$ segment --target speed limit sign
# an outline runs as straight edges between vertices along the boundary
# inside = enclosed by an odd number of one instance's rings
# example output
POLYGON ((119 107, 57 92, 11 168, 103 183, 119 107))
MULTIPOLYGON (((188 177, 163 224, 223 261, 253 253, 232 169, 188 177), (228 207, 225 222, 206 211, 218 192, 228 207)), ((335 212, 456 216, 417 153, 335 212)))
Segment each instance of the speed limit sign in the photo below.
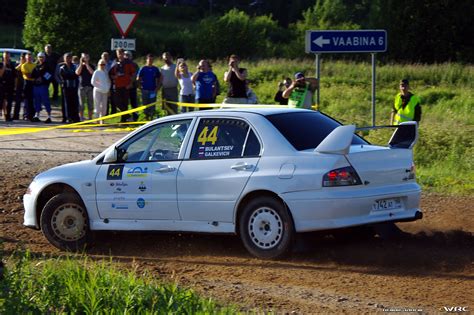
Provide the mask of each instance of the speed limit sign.
POLYGON ((136 48, 135 41, 135 39, 129 39, 123 38, 121 39, 111 39, 111 50, 115 50, 121 48, 125 49, 126 50, 133 50, 133 52, 136 48))

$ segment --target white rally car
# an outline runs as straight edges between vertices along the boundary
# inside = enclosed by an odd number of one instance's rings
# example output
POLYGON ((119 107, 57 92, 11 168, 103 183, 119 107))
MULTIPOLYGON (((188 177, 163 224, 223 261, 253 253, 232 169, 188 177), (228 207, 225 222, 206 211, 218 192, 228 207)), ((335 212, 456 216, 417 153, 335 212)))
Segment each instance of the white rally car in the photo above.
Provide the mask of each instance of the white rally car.
POLYGON ((42 230, 47 239, 56 247, 67 250, 81 249, 90 241, 91 231, 101 230, 142 231, 180 231, 218 233, 238 233, 249 253, 262 258, 277 258, 288 252, 296 233, 340 228, 386 222, 414 221, 423 217, 419 206, 421 190, 415 179, 412 148, 417 139, 417 127, 415 122, 402 124, 394 133, 388 147, 374 146, 355 134, 355 127, 351 125, 344 126, 320 112, 298 109, 250 109, 241 109, 200 111, 170 116, 153 121, 131 133, 91 160, 68 164, 53 168, 36 176, 24 196, 24 225, 42 230))

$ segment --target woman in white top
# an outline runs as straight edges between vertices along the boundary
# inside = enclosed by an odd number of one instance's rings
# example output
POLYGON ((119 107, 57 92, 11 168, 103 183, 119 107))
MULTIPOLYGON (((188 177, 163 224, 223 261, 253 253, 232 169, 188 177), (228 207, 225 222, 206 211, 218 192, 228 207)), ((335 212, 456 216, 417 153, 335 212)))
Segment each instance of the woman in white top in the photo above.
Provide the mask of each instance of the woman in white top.
MULTIPOLYGON (((178 80, 180 85, 179 102, 182 103, 195 103, 193 86, 191 78, 193 73, 189 72, 187 64, 185 63, 183 59, 178 59, 177 66, 175 71, 175 75, 178 80)), ((186 107, 182 107, 181 110, 182 112, 186 112, 186 107)), ((187 111, 192 111, 193 108, 189 106, 187 111)))
MULTIPOLYGON (((99 118, 107 115, 107 107, 108 95, 111 85, 110 79, 107 71, 106 70, 106 62, 104 59, 100 59, 97 68, 94 72, 91 79, 91 83, 94 88, 93 90, 94 110, 95 117, 99 118)), ((100 124, 104 123, 101 119, 100 124)))

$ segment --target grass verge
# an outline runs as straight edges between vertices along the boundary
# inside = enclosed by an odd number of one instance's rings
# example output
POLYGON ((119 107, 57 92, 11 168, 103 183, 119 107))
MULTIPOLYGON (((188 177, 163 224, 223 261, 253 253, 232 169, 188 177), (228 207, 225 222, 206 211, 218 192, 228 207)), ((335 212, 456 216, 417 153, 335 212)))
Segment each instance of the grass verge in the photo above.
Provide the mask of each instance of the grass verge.
POLYGON ((4 277, 0 282, 0 314, 44 314, 48 313, 95 314, 178 314, 213 313, 228 314, 236 312, 233 308, 219 306, 214 300, 201 298, 191 290, 179 288, 176 284, 168 284, 161 281, 148 272, 143 272, 139 277, 137 269, 128 271, 119 270, 111 261, 93 261, 84 256, 77 258, 69 256, 54 258, 35 259, 28 252, 11 256, 7 261, 4 277))

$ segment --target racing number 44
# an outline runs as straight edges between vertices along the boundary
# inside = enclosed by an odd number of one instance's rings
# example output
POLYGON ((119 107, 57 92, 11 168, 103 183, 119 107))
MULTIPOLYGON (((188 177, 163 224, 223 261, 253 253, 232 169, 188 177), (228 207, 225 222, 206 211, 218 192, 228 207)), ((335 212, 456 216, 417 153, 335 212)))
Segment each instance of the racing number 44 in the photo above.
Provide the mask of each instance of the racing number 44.
POLYGON ((197 140, 203 145, 205 145, 207 142, 211 142, 213 146, 214 145, 216 144, 217 138, 218 126, 214 126, 210 133, 208 134, 209 129, 208 126, 205 126, 199 135, 197 140))
POLYGON ((107 180, 121 180, 122 178, 123 171, 124 165, 110 165, 107 172, 107 180))

